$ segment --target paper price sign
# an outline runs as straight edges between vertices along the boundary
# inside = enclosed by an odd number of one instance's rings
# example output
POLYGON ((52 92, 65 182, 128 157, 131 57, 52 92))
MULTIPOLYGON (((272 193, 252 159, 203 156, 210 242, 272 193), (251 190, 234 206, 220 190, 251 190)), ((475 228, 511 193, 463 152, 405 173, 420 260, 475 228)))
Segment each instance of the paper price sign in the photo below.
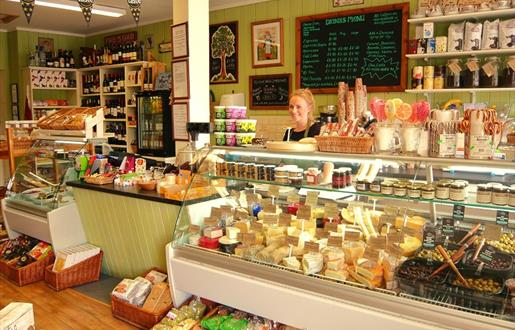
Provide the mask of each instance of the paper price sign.
POLYGON ((198 233, 199 233, 201 229, 200 230, 200 226, 196 225, 190 225, 189 228, 189 232, 193 234, 198 233))
POLYGON ((253 193, 247 193, 246 199, 247 197, 247 203, 250 205, 254 203, 257 203, 259 199, 258 195, 253 193))
POLYGON ((394 256, 399 257, 403 255, 403 249, 398 246, 399 245, 393 244, 388 244, 386 248, 386 252, 394 256))
POLYGON ((269 195, 275 197, 279 197, 279 186, 277 186, 273 185, 269 187, 269 192, 268 190, 269 195))
POLYGON ((361 236, 362 235, 358 232, 354 231, 346 231, 344 236, 346 241, 359 241, 361 236))
POLYGON ((327 238, 329 234, 329 233, 322 228, 316 228, 316 237, 320 238, 318 239, 327 238))
POLYGON ((509 211, 499 210, 498 209, 496 216, 496 223, 499 225, 507 225, 509 220, 509 211))
POLYGON ((319 244, 314 242, 304 242, 304 248, 306 251, 313 252, 319 252, 319 244))
POLYGON ((329 236, 328 239, 328 246, 337 247, 342 247, 343 242, 342 237, 334 236, 329 236))
POLYGON ((335 222, 331 223, 327 222, 324 226, 324 230, 327 232, 337 232, 338 224, 335 222))
POLYGON ((378 249, 384 249, 386 246, 386 236, 380 236, 378 237, 371 237, 368 242, 368 245, 371 247, 378 249))
POLYGON ((309 191, 308 190, 305 204, 310 206, 312 207, 316 207, 318 203, 318 198, 319 192, 317 191, 309 191))
POLYGON ((218 219, 216 218, 210 217, 208 217, 204 219, 204 225, 207 226, 217 226, 218 224, 218 219))
POLYGON ((252 245, 254 244, 256 239, 255 237, 255 233, 238 233, 238 240, 243 243, 247 245, 252 245))
POLYGON ((216 208, 214 206, 211 210, 211 217, 216 218, 220 218, 222 215, 222 213, 220 208, 216 208))
POLYGON ((300 237, 291 236, 289 234, 286 238, 286 241, 288 245, 297 246, 298 246, 299 238, 300 237))
POLYGON ((292 218, 292 214, 282 213, 279 216, 279 224, 280 226, 284 226, 286 227, 290 226, 292 218))
POLYGON ((250 226, 251 230, 257 231, 259 232, 263 230, 263 224, 256 221, 252 221, 254 222, 251 222, 250 226))
POLYGON ((265 214, 263 219, 263 223, 265 224, 272 225, 276 225, 278 221, 278 215, 272 214, 265 214))
POLYGON ((287 196, 287 202, 290 203, 298 203, 300 200, 300 196, 296 194, 291 194, 287 196))
POLYGON ((277 211, 277 206, 273 204, 267 204, 265 205, 264 206, 263 211, 266 213, 274 213, 274 215, 277 211))
POLYGON ((240 220, 245 219, 247 219, 248 215, 249 214, 241 210, 236 210, 235 214, 235 218, 240 220))

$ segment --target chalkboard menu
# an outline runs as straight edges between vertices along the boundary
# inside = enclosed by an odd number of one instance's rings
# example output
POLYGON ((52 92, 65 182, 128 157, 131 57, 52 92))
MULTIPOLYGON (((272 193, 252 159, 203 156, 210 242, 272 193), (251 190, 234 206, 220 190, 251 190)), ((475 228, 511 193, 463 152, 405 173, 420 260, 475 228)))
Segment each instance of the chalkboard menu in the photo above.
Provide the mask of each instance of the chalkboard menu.
POLYGON ((279 74, 275 75, 271 75, 249 76, 249 87, 250 109, 256 109, 266 110, 273 109, 288 109, 289 101, 289 96, 291 88, 291 74, 279 74))
POLYGON ((297 38, 297 75, 296 84, 297 88, 309 88, 316 93, 337 93, 338 82, 345 81, 353 88, 355 77, 361 77, 368 90, 373 92, 398 91, 405 91, 407 78, 406 47, 408 31, 407 20, 409 9, 409 3, 396 4, 317 15, 300 17, 296 18, 297 38))

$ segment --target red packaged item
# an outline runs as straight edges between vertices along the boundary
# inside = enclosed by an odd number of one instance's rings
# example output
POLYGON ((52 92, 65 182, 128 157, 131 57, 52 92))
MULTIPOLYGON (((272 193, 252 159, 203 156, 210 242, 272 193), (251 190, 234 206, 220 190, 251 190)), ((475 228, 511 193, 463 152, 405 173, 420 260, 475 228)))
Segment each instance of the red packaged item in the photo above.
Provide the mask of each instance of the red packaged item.
POLYGON ((210 249, 214 249, 214 250, 218 249, 219 245, 219 238, 209 238, 205 236, 202 236, 199 240, 199 246, 205 248, 210 249))
POLYGON ((51 245, 45 242, 39 242, 32 250, 27 253, 27 255, 28 255, 36 260, 39 260, 47 256, 52 249, 51 245))

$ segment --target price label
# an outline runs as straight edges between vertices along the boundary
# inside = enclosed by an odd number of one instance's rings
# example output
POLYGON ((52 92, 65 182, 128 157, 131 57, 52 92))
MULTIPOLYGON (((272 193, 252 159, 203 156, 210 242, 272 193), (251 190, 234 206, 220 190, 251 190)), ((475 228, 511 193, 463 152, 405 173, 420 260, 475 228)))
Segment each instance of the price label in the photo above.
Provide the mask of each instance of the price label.
POLYGON ((232 214, 233 212, 233 210, 231 206, 227 205, 224 205, 220 206, 220 208, 222 215, 225 214, 232 214))
POLYGON ((292 218, 292 214, 282 213, 279 216, 279 224, 280 226, 284 226, 286 227, 290 226, 292 218))
POLYGON ((287 196, 287 202, 290 203, 296 203, 300 202, 300 196, 296 194, 291 194, 287 196))
POLYGON ((268 190, 269 195, 275 197, 279 197, 280 193, 279 195, 279 186, 271 185, 269 188, 269 192, 268 190))
POLYGON ((368 245, 373 248, 376 249, 385 249, 387 241, 386 238, 386 236, 381 236, 377 237, 371 237, 368 242, 368 245))
POLYGON ((510 67, 512 71, 515 71, 515 59, 511 59, 507 61, 508 66, 510 67))
POLYGON ((332 219, 335 220, 339 218, 339 211, 337 208, 333 209, 327 209, 327 207, 324 211, 324 217, 328 219, 332 219))
POLYGON ((273 204, 267 204, 265 205, 264 206, 263 211, 266 213, 271 213, 275 214, 277 211, 277 206, 273 204))
POLYGON ((494 247, 487 245, 483 247, 478 257, 480 261, 484 263, 488 266, 490 266, 493 260, 493 257, 496 252, 494 247))
POLYGON ((207 217, 205 218, 204 219, 204 225, 207 226, 217 226, 218 224, 218 219, 216 218, 211 217, 207 217))
POLYGON ((342 237, 334 236, 329 236, 328 239, 328 246, 336 247, 340 247, 341 249, 343 242, 342 237))
POLYGON ((303 205, 301 206, 300 206, 297 212, 297 218, 300 219, 310 220, 311 218, 311 207, 308 205, 303 205))
POLYGON ((243 221, 239 221, 234 224, 235 227, 239 228, 241 233, 247 233, 248 231, 248 227, 247 222, 243 221))
POLYGON ((459 64, 453 62, 448 65, 449 68, 455 75, 460 73, 462 70, 459 64))
POLYGON ((329 235, 330 234, 323 229, 323 228, 316 228, 316 237, 320 238, 318 239, 327 238, 329 235))
POLYGON ((211 217, 214 218, 221 218, 222 215, 221 210, 222 209, 214 207, 212 208, 211 209, 211 217))
POLYGON ((379 250, 375 249, 376 248, 367 247, 365 250, 364 254, 364 258, 371 260, 377 260, 379 257, 379 250))
POLYGON ((434 228, 429 228, 424 231, 423 242, 423 247, 427 249, 434 249, 435 247, 436 233, 436 229, 434 228))
POLYGON ((238 240, 246 245, 254 245, 256 240, 255 233, 238 233, 238 240))
POLYGON ((482 66, 482 68, 485 73, 488 77, 490 77, 497 71, 492 62, 488 62, 482 66))
POLYGON ((499 240, 501 234, 501 230, 502 228, 496 224, 485 224, 484 227, 484 231, 483 235, 486 240, 499 240))
POLYGON ((286 241, 288 245, 297 246, 298 246, 299 238, 300 237, 291 236, 289 234, 286 238, 286 241))
POLYGON ((465 211, 465 206, 463 205, 459 205, 455 204, 453 208, 453 211, 452 216, 454 220, 460 221, 464 219, 465 211))
POLYGON ((318 191, 308 191, 307 194, 305 204, 310 206, 314 208, 315 207, 316 207, 318 203, 318 199, 319 193, 318 191))
POLYGON ((265 214, 263 220, 264 224, 273 225, 277 225, 278 219, 278 215, 274 214, 265 214))
POLYGON ((405 235, 412 236, 414 237, 415 236, 420 232, 416 230, 411 228, 406 227, 405 226, 402 230, 405 235))
POLYGON ((314 242, 304 242, 304 249, 309 252, 319 252, 319 248, 320 248, 318 243, 314 242))
POLYGON ((509 211, 499 210, 497 210, 496 219, 497 226, 498 225, 508 225, 509 219, 509 211))
POLYGON ((255 221, 252 221, 250 225, 251 230, 258 231, 256 232, 261 232, 263 229, 263 224, 259 222, 255 221))
POLYGON ((192 223, 189 227, 189 232, 193 234, 199 233, 201 231, 200 226, 196 225, 192 225, 192 223))
POLYGON ((442 234, 446 236, 453 237, 454 237, 455 227, 455 222, 454 218, 443 218, 442 221, 442 234))
POLYGON ((338 230, 338 224, 335 222, 329 223, 331 222, 326 222, 324 226, 324 230, 327 232, 337 232, 338 230))
POLYGON ((392 232, 387 234, 387 238, 388 244, 395 243, 403 243, 404 241, 404 234, 400 232, 392 232))
POLYGON ((385 214, 389 216, 393 216, 395 218, 398 214, 399 213, 399 209, 398 207, 386 206, 385 205, 384 212, 385 214))
POLYGON ((259 198, 259 196, 257 194, 253 193, 247 193, 247 202, 249 206, 253 204, 258 202, 259 198))
POLYGON ((398 246, 397 244, 393 244, 389 243, 386 248, 386 251, 387 253, 396 257, 401 257, 403 254, 403 249, 398 246))
POLYGON ((337 209, 338 207, 337 208, 337 203, 333 202, 326 202, 324 206, 326 210, 327 209, 337 209))
POLYGON ((235 212, 235 218, 239 220, 246 219, 247 219, 248 215, 248 213, 238 209, 235 212))
POLYGON ((468 61, 467 60, 466 65, 469 70, 470 71, 474 72, 479 70, 480 68, 477 61, 468 61))
POLYGON ((360 240, 361 234, 360 232, 352 231, 345 231, 345 240, 348 241, 358 241, 360 240))

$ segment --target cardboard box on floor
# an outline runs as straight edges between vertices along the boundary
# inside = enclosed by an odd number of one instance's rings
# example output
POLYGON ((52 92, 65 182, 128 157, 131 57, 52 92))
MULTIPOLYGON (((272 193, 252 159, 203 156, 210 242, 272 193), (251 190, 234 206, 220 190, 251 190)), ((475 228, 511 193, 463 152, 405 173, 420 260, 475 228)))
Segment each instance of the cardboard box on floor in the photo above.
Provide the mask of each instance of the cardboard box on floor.
POLYGON ((10 329, 25 330, 29 329, 31 330, 35 329, 33 306, 31 303, 22 303, 12 302, 1 310, 0 311, 0 330, 12 330, 10 329))

